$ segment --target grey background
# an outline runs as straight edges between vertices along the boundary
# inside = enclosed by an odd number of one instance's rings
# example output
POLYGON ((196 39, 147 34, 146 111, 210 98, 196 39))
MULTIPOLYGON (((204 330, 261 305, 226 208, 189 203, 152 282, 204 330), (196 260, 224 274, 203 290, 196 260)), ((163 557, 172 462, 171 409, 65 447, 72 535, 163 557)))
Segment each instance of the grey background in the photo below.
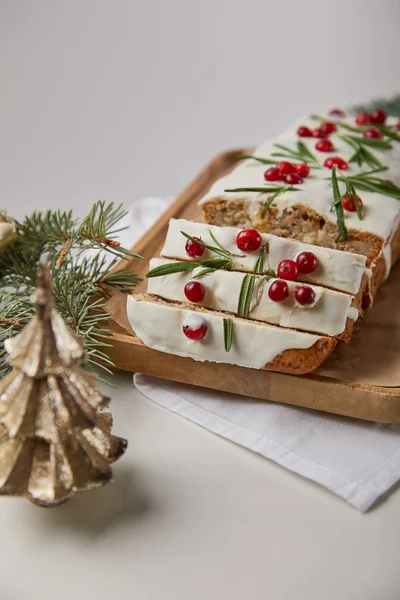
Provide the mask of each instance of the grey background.
MULTIPOLYGON (((216 152, 236 145, 253 144, 280 130, 301 114, 399 92, 400 6, 398 0, 310 0, 280 2, 245 0, 130 0, 0 0, 0 203, 18 217, 37 208, 73 208, 82 215, 98 197, 130 204, 144 195, 175 195, 216 152)), ((132 389, 130 374, 116 375, 118 390, 112 391, 116 433, 130 438, 128 453, 115 465, 115 483, 107 488, 81 496, 57 510, 45 511, 20 500, 0 499, 0 600, 51 600, 88 599, 181 600, 267 598, 271 600, 397 600, 400 596, 398 539, 400 500, 398 491, 371 513, 362 515, 326 491, 155 406, 132 389)))

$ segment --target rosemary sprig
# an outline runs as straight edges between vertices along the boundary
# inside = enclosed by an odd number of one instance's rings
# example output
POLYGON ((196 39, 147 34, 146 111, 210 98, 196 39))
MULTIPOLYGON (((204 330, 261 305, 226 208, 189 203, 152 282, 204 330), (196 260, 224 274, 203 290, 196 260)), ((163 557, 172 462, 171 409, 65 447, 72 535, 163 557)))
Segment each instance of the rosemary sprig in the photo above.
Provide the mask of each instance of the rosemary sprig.
POLYGON ((225 351, 228 352, 231 350, 233 341, 233 320, 228 318, 224 318, 223 321, 224 339, 224 343, 225 351))
POLYGON ((332 205, 335 209, 337 217, 337 221, 339 233, 340 240, 344 242, 347 238, 347 232, 344 220, 344 212, 341 200, 341 196, 336 172, 336 165, 333 166, 332 173, 332 184, 334 200, 332 205))
MULTIPOLYGON (((353 155, 348 161, 356 163, 361 167, 365 161, 370 167, 383 167, 383 166, 379 159, 368 149, 363 144, 361 140, 353 136, 343 135, 339 134, 338 136, 344 141, 353 147, 355 151, 353 155)), ((378 139, 373 141, 379 141, 378 139)))
MULTIPOLYGON (((224 192, 257 192, 264 193, 280 191, 284 191, 286 188, 285 186, 269 185, 271 186, 257 187, 251 187, 233 188, 225 189, 224 192)), ((300 191, 300 188, 292 187, 294 186, 289 186, 287 191, 300 191)))
POLYGON ((238 316, 244 318, 248 318, 250 312, 253 295, 254 291, 255 283, 255 276, 247 274, 243 277, 241 288, 239 295, 237 312, 238 316))
POLYGON ((232 261, 232 257, 231 253, 222 246, 216 239, 211 230, 209 230, 210 235, 217 246, 212 246, 206 243, 199 239, 195 238, 186 233, 181 230, 181 234, 188 239, 199 245, 224 258, 229 261, 232 261))
POLYGON ((200 261, 176 261, 169 263, 160 265, 150 270, 146 275, 147 278, 150 278, 168 275, 176 273, 184 272, 193 270, 198 267, 203 267, 210 268, 213 270, 228 267, 231 263, 231 259, 223 258, 213 258, 200 261))
POLYGON ((342 174, 339 178, 339 180, 343 181, 347 180, 356 188, 389 196, 400 200, 400 187, 395 184, 378 177, 373 176, 377 173, 388 170, 388 167, 383 167, 368 171, 345 177, 342 174))
POLYGON ((305 142, 297 141, 297 150, 284 145, 276 143, 275 146, 281 150, 281 152, 274 152, 270 155, 274 156, 286 158, 293 160, 297 160, 303 162, 310 163, 310 167, 315 168, 321 168, 319 163, 316 158, 304 143, 305 142))
POLYGON ((250 159, 254 160, 263 164, 272 165, 277 164, 278 161, 276 160, 271 159, 262 157, 258 157, 253 155, 242 155, 237 157, 237 160, 246 160, 250 159))

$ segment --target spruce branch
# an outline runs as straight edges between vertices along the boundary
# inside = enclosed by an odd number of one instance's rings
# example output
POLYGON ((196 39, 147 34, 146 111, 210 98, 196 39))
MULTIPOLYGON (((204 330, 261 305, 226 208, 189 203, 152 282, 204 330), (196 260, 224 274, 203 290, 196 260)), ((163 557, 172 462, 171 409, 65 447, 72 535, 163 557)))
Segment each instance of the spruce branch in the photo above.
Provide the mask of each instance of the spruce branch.
POLYGON ((20 222, 14 220, 18 235, 16 241, 0 254, 0 378, 10 371, 3 342, 22 330, 32 317, 35 309, 31 296, 35 288, 40 257, 46 251, 52 266, 54 303, 55 307, 73 331, 85 339, 86 363, 87 368, 100 367, 110 373, 113 366, 105 351, 110 345, 111 331, 109 327, 110 317, 106 307, 107 298, 114 291, 129 293, 140 280, 134 273, 126 270, 113 271, 119 260, 136 255, 124 248, 114 239, 119 230, 118 223, 126 213, 121 207, 98 200, 80 226, 74 218, 71 211, 57 211, 35 212, 20 222), (86 250, 96 250, 93 256, 84 255, 86 250), (111 252, 115 256, 110 260, 105 256, 111 252))

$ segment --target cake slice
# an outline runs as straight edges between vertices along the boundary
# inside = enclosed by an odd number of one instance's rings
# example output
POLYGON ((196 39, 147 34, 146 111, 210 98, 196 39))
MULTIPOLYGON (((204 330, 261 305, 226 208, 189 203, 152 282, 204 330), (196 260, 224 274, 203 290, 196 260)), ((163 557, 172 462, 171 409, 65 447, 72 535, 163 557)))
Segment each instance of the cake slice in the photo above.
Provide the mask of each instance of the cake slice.
POLYGON ((400 253, 400 133, 397 127, 397 119, 383 115, 382 122, 361 126, 352 118, 341 118, 334 121, 327 117, 313 117, 299 121, 281 136, 260 146, 252 155, 243 158, 231 173, 217 181, 200 202, 205 221, 210 224, 255 229, 284 237, 290 237, 309 244, 351 252, 365 256, 372 275, 366 302, 370 304, 379 286, 384 280, 400 253))
MULTIPOLYGON (((294 329, 327 335, 346 341, 350 338, 354 322, 358 319, 358 311, 354 296, 319 286, 313 285, 301 285, 294 281, 284 281, 274 277, 257 274, 254 278, 254 289, 249 303, 247 318, 294 329), (304 304, 301 294, 307 293, 304 304), (282 301, 280 289, 282 289, 284 297, 282 301), (296 292, 299 297, 300 303, 296 298, 296 292)), ((246 279, 251 276, 241 273, 222 269, 206 272, 202 276, 203 267, 197 267, 193 270, 166 274, 153 277, 150 275, 177 264, 173 260, 155 258, 150 261, 149 268, 147 293, 175 302, 186 303, 191 300, 200 306, 230 313, 237 316, 241 311, 239 299, 246 279)))
POLYGON ((218 244, 227 252, 231 260, 230 270, 253 273, 260 256, 260 251, 263 250, 263 273, 277 272, 281 262, 285 260, 296 261, 299 256, 305 253, 310 253, 315 256, 317 263, 316 268, 307 273, 299 271, 295 281, 315 284, 341 291, 361 298, 366 287, 370 274, 370 270, 366 268, 366 257, 364 256, 323 247, 317 247, 288 238, 283 238, 266 233, 258 233, 260 243, 255 250, 242 250, 237 243, 238 237, 242 230, 232 227, 211 226, 203 223, 198 223, 181 219, 171 219, 169 225, 164 245, 161 251, 162 257, 195 262, 221 257, 221 253, 218 244), (197 250, 202 253, 197 256, 192 256, 187 252, 188 237, 200 239, 207 247, 202 247, 197 250), (217 252, 208 248, 216 248, 217 252))
POLYGON ((227 318, 227 314, 207 310, 201 307, 170 303, 157 297, 140 294, 127 298, 127 313, 129 321, 136 335, 145 345, 158 351, 203 361, 232 364, 250 368, 260 369, 298 375, 307 373, 317 368, 329 355, 337 343, 334 338, 306 333, 239 318, 227 318))

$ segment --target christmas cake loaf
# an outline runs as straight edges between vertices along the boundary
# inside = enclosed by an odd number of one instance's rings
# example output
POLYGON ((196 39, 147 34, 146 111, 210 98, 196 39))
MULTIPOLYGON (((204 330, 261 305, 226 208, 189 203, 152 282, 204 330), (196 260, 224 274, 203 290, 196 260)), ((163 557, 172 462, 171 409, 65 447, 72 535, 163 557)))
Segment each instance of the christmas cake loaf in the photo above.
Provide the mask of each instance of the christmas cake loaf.
POLYGON ((151 260, 148 275, 148 294, 128 298, 128 317, 135 334, 149 347, 165 352, 193 358, 298 374, 307 373, 318 367, 334 348, 338 339, 347 340, 359 313, 360 299, 366 280, 366 257, 341 251, 316 247, 252 230, 241 230, 171 219, 163 251, 163 258, 151 260))
POLYGON ((369 113, 360 113, 355 117, 347 117, 339 110, 332 111, 327 117, 314 116, 300 121, 275 140, 266 142, 251 155, 241 157, 238 165, 231 173, 217 181, 200 202, 205 221, 211 224, 255 229, 284 237, 290 237, 309 244, 361 254, 366 257, 371 276, 366 305, 370 303, 400 252, 400 136, 399 121, 378 109, 369 113))

